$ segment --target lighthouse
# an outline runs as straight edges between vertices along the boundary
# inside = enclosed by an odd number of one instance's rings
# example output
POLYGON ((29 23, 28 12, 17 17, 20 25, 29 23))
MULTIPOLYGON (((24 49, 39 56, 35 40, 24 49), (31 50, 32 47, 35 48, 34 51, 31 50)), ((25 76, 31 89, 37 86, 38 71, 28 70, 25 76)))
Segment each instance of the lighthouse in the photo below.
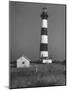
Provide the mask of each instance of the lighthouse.
POLYGON ((48 29, 47 31, 48 27, 48 19, 47 8, 43 8, 42 10, 41 19, 41 24, 42 22, 41 29, 41 34, 40 47, 40 59, 42 63, 52 63, 52 61, 53 60, 49 59, 48 54, 48 29))

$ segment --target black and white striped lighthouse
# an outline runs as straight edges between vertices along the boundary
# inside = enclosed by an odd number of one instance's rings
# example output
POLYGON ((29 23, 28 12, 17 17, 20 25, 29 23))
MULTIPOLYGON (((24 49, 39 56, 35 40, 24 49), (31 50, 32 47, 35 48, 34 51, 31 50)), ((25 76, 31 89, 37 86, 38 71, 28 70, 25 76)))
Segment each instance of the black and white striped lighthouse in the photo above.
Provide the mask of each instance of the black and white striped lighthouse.
POLYGON ((41 19, 42 23, 41 21, 42 24, 41 29, 41 34, 40 47, 40 58, 43 64, 44 63, 50 63, 52 61, 48 59, 48 29, 47 31, 48 25, 48 19, 47 8, 43 8, 42 10, 41 19))

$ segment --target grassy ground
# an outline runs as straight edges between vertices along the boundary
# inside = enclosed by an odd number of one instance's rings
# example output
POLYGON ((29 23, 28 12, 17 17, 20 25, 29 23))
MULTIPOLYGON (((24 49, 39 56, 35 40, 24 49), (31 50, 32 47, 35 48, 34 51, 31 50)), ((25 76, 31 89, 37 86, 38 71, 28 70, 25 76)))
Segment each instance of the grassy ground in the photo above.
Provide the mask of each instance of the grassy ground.
POLYGON ((15 68, 11 68, 10 71, 10 88, 21 88, 34 87, 38 87, 41 86, 39 87, 52 86, 58 86, 56 85, 61 86, 66 84, 65 79, 65 66, 60 64, 30 64, 32 65, 28 68, 18 68, 20 69, 15 68))

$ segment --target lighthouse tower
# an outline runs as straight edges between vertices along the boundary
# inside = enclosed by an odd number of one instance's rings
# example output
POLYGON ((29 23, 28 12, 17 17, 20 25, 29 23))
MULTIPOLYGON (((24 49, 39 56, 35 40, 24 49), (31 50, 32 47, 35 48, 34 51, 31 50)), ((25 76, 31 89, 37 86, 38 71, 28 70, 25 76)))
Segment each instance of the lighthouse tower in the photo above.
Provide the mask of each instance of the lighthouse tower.
POLYGON ((41 19, 42 26, 41 27, 41 34, 40 47, 40 58, 43 64, 44 63, 52 63, 52 60, 48 58, 48 29, 47 31, 48 27, 48 19, 47 8, 43 8, 42 10, 41 19))

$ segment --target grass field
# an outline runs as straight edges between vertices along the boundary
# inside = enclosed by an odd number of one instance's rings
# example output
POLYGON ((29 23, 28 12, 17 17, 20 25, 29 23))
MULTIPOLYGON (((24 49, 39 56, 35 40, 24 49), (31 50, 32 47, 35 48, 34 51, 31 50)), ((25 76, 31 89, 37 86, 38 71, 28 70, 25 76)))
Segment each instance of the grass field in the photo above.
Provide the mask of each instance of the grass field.
POLYGON ((66 76, 65 72, 66 74, 65 65, 57 64, 30 64, 32 65, 28 68, 22 68, 16 69, 18 68, 10 68, 10 88, 24 88, 35 87, 39 87, 54 86, 62 86, 66 85, 65 77, 66 79, 65 74, 66 76))

